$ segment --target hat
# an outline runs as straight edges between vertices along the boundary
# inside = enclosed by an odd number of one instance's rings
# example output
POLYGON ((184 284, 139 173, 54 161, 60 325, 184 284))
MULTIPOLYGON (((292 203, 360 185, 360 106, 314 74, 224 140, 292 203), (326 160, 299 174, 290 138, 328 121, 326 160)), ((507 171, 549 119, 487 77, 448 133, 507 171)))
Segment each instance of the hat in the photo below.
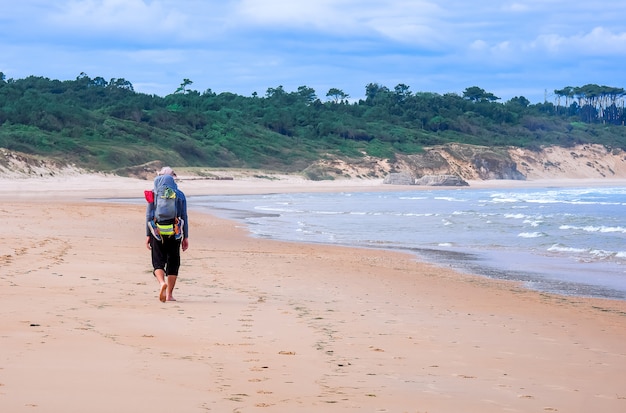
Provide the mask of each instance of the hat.
POLYGON ((158 175, 170 175, 174 177, 176 177, 176 174, 171 167, 167 166, 165 167, 164 167, 159 171, 158 175))

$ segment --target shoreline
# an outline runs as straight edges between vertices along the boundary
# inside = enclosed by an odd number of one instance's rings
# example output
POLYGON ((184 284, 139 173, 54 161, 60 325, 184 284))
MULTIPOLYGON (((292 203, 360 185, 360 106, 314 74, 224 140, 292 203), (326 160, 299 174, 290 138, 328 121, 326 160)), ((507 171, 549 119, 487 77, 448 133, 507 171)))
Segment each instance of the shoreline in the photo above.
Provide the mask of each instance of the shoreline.
POLYGON ((411 410, 453 413, 460 411, 625 411, 626 395, 620 383, 626 370, 626 302, 537 293, 510 282, 487 279, 420 262, 408 253, 334 246, 293 243, 253 238, 233 221, 202 213, 193 215, 189 250, 185 252, 174 303, 159 303, 141 228, 144 206, 91 202, 91 198, 140 196, 150 183, 113 179, 90 188, 74 187, 67 198, 59 198, 57 190, 41 184, 31 193, 23 186, 22 197, 5 204, 18 238, 0 240, 1 279, 7 291, 0 311, 4 323, 0 335, 0 409, 19 412, 36 406, 46 411, 106 411, 147 409, 156 412, 179 410, 242 411, 261 408, 269 412, 322 410, 332 412, 365 409, 381 411, 411 410))
MULTIPOLYGON (((238 180, 222 179, 200 179, 183 175, 176 180, 187 196, 234 195, 257 195, 281 193, 365 192, 426 191, 449 190, 500 190, 534 188, 618 187, 626 187, 626 179, 600 179, 594 178, 511 180, 470 181, 470 187, 399 185, 383 184, 383 179, 364 179, 356 178, 337 180, 313 181, 292 175, 279 175, 274 179, 252 175, 248 171, 238 180)), ((93 174, 74 173, 59 177, 8 179, 0 178, 0 188, 15 192, 18 200, 53 202, 58 201, 57 193, 61 193, 69 201, 108 202, 116 198, 137 198, 143 200, 143 191, 151 187, 151 181, 103 174, 93 174)), ((508 280, 504 277, 494 277, 487 274, 505 271, 495 267, 479 267, 456 266, 428 258, 422 253, 410 252, 398 250, 324 243, 320 244, 314 243, 310 245, 323 245, 405 253, 411 255, 415 260, 442 268, 448 267, 461 274, 480 277, 489 280, 511 282, 523 285, 523 281, 508 280)), ((569 297, 626 301, 619 298, 590 296, 535 289, 525 286, 530 291, 569 297)), ((219 217, 232 221, 234 225, 241 225, 235 218, 219 217)), ((276 239, 276 241, 299 243, 303 242, 276 239)), ((198 212, 210 214, 217 218, 212 212, 198 212)))
MULTIPOLYGON (((361 192, 446 190, 453 189, 459 190, 486 189, 499 190, 525 188, 555 188, 626 186, 626 178, 608 179, 541 179, 521 181, 509 180, 469 181, 470 186, 464 187, 401 185, 383 184, 383 179, 348 179, 328 181, 310 181, 298 176, 288 175, 278 175, 275 180, 250 176, 234 180, 200 180, 192 176, 181 176, 176 180, 187 195, 237 195, 306 192, 361 192)), ((59 193, 68 200, 81 200, 89 198, 105 199, 110 198, 143 198, 143 191, 152 187, 152 181, 101 174, 88 174, 79 173, 35 178, 12 178, 0 177, 0 188, 11 193, 19 200, 42 200, 51 201, 59 193)))
MULTIPOLYGON (((244 171, 240 179, 203 179, 182 175, 176 180, 187 196, 220 195, 258 195, 278 193, 364 192, 426 191, 449 190, 501 190, 531 188, 565 188, 588 187, 626 187, 626 178, 606 179, 589 178, 555 179, 470 181, 468 187, 399 185, 383 184, 383 179, 364 179, 356 178, 337 180, 311 181, 295 175, 277 175, 276 179, 251 175, 251 171, 244 171)), ((12 179, 0 178, 0 188, 15 192, 18 200, 53 202, 58 201, 57 193, 61 193, 68 201, 107 202, 116 198, 134 198, 143 199, 143 191, 151 187, 151 181, 104 174, 72 173, 58 177, 28 178, 12 179)), ((503 271, 493 267, 465 268, 430 259, 418 253, 398 250, 362 247, 367 250, 398 252, 411 255, 415 260, 444 269, 448 266, 460 274, 479 277, 489 280, 511 282, 522 285, 523 281, 508 280, 504 278, 488 276, 489 272, 503 271)), ((619 298, 589 296, 546 291, 525 286, 529 291, 558 295, 566 297, 621 301, 626 301, 619 298)), ((361 248, 357 246, 314 243, 310 245, 320 245, 361 248)), ((230 220, 236 225, 241 225, 236 219, 220 218, 230 220)), ((294 241, 275 239, 280 242, 302 243, 294 241)), ((217 218, 213 213, 204 211, 200 213, 207 213, 217 218)))

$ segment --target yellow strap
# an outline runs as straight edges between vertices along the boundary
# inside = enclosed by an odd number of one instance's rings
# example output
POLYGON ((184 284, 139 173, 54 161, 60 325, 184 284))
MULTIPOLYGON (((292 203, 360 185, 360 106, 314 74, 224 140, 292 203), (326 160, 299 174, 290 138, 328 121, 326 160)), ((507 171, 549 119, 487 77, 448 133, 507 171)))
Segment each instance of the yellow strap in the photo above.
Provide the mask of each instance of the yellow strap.
POLYGON ((175 233, 174 224, 159 224, 157 223, 156 225, 161 235, 172 235, 175 233))

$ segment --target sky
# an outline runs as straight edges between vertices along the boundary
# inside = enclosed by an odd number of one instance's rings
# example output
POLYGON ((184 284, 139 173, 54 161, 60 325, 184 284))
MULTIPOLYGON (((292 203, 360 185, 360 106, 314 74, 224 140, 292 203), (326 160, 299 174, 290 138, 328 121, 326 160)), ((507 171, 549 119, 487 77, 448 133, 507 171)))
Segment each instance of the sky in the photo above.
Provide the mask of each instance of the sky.
POLYGON ((166 0, 0 0, 0 70, 7 79, 21 79, 32 75, 62 80, 74 80, 83 72, 92 78, 122 78, 132 83, 136 92, 165 96, 174 92, 187 79, 193 82, 188 88, 202 93, 208 90, 250 96, 255 92, 263 97, 269 88, 283 87, 288 93, 302 86, 313 88, 320 99, 327 100, 326 93, 332 88, 340 89, 354 100, 364 98, 366 84, 375 83, 393 90, 397 84, 408 85, 413 92, 455 93, 461 95, 467 87, 477 86, 505 101, 522 95, 532 102, 555 101, 554 90, 592 83, 626 89, 626 1, 599 2, 578 0, 166 0))

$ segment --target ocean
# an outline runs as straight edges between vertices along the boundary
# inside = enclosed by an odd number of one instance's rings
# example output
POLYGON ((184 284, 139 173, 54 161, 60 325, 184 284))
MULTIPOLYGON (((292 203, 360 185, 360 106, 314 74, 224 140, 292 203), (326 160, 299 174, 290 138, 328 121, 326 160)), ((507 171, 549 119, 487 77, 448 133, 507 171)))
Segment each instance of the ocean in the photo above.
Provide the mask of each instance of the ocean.
POLYGON ((444 189, 385 192, 301 193, 247 195, 193 196, 189 201, 190 207, 240 222, 256 237, 296 242, 328 244, 402 251, 414 254, 417 259, 486 277, 518 281, 528 288, 557 294, 626 300, 626 188, 619 187, 601 188, 564 188, 488 190, 484 189, 444 189))

